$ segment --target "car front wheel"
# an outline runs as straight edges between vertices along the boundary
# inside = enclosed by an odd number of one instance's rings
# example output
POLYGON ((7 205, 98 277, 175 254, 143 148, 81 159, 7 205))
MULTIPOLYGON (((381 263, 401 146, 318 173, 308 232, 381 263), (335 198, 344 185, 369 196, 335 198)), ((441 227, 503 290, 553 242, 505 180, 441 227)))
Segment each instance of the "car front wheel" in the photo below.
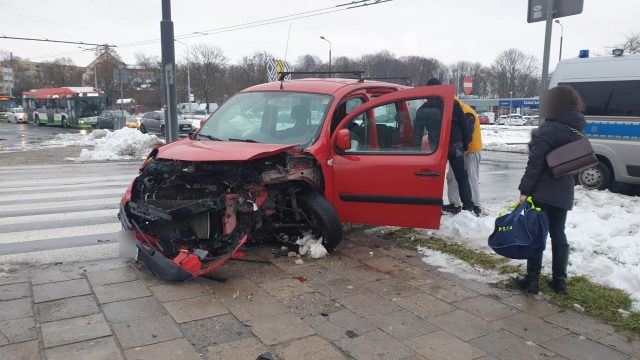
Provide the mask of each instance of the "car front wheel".
POLYGON ((608 166, 601 161, 600 160, 598 165, 581 171, 578 175, 578 182, 584 187, 588 189, 603 190, 609 188, 612 184, 613 180, 613 176, 611 171, 608 166))
POLYGON ((298 205, 306 217, 312 231, 317 236, 321 236, 323 245, 328 251, 332 251, 342 241, 343 235, 343 230, 342 225, 338 216, 334 209, 324 196, 316 192, 307 192, 297 196, 298 205))
POLYGON ((147 131, 144 125, 145 124, 140 124, 139 131, 144 134, 148 132, 147 131))

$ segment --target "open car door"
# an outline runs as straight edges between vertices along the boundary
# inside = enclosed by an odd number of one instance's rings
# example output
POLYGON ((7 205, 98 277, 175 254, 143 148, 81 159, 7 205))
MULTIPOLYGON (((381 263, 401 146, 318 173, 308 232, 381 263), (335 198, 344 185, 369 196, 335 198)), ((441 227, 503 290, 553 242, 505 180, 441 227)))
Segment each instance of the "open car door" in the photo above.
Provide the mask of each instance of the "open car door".
POLYGON ((327 189, 327 196, 330 196, 342 222, 375 225, 389 225, 437 229, 440 225, 443 192, 455 89, 453 84, 405 89, 381 96, 362 105, 350 113, 338 126, 331 139, 333 162, 333 185, 327 189))

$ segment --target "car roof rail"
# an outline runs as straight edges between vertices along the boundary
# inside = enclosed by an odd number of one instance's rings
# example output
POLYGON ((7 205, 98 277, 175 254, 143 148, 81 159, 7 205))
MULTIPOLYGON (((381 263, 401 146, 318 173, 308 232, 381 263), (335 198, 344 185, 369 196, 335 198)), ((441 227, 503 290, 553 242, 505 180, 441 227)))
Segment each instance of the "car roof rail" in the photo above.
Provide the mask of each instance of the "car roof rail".
POLYGON ((351 71, 289 71, 280 73, 278 81, 284 81, 287 76, 294 75, 324 75, 343 74, 347 74, 351 75, 356 76, 359 81, 363 81, 363 75, 366 71, 358 70, 353 70, 351 71))
POLYGON ((390 77, 365 77, 361 79, 364 80, 384 81, 391 80, 400 80, 404 81, 406 85, 411 85, 412 83, 412 78, 408 76, 392 76, 390 77))

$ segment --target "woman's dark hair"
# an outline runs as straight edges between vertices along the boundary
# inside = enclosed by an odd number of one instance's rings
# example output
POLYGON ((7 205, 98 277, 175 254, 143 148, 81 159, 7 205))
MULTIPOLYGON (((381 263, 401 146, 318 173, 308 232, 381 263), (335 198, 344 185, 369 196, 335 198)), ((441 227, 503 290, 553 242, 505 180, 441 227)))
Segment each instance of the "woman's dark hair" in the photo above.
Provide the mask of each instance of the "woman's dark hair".
POLYGON ((545 118, 556 118, 563 115, 571 110, 571 109, 576 108, 580 111, 584 111, 585 107, 584 101, 577 91, 571 87, 563 85, 548 90, 544 96, 542 107, 542 113, 545 118))

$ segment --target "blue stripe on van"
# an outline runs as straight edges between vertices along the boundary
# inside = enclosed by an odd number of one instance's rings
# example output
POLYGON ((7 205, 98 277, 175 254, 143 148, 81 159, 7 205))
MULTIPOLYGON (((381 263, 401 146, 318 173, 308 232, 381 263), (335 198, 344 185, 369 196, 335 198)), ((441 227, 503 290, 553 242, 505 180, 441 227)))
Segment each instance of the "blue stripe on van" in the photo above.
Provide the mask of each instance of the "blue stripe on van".
POLYGON ((584 131, 588 137, 599 138, 635 139, 640 139, 640 123, 618 122, 620 123, 610 122, 588 121, 584 131))

